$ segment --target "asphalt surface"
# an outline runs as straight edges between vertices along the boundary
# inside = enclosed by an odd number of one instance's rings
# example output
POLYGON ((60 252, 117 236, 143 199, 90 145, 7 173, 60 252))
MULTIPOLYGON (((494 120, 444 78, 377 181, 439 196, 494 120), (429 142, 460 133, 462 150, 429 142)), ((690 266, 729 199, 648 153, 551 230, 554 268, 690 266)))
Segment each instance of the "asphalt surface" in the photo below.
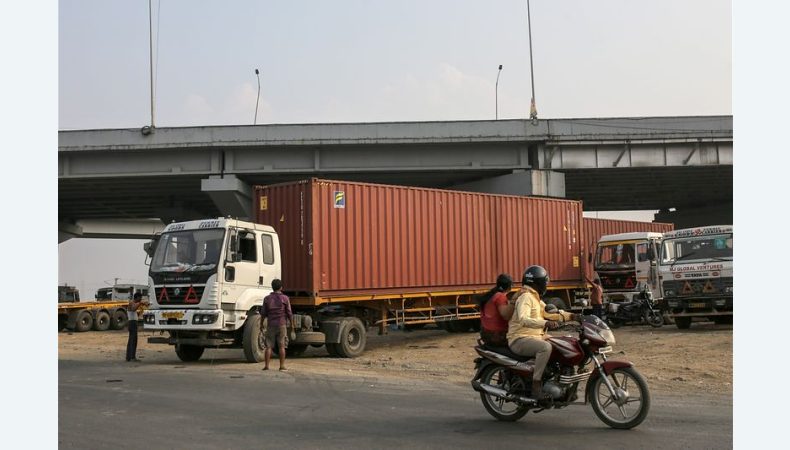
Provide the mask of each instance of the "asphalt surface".
POLYGON ((397 378, 378 378, 354 375, 331 377, 312 375, 303 371, 260 371, 261 365, 245 365, 242 370, 219 364, 139 363, 60 360, 59 365, 59 447, 87 449, 109 448, 128 449, 187 448, 191 449, 240 448, 453 448, 535 447, 540 448, 732 448, 732 399, 724 396, 667 396, 654 392, 649 417, 633 430, 613 430, 598 420, 589 405, 532 413, 514 423, 497 422, 484 410, 478 394, 469 387, 397 378))

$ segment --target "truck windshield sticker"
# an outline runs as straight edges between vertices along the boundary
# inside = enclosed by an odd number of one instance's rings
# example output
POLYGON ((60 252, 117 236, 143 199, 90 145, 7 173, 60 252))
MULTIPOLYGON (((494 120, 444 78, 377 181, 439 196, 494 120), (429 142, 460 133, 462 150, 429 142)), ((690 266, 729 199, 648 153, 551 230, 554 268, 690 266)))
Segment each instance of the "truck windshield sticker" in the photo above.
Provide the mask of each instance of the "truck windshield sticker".
POLYGON ((334 191, 334 208, 338 208, 342 209, 345 208, 346 204, 346 199, 344 191, 334 191))

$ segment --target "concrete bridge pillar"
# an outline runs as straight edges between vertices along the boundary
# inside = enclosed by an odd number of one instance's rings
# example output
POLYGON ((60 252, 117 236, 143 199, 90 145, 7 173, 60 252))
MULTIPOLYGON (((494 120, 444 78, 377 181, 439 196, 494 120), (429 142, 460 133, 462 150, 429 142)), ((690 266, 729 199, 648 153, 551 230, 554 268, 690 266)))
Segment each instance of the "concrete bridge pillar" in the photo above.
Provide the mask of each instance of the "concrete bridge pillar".
POLYGON ((565 197, 565 174, 549 170, 522 170, 509 174, 482 179, 472 182, 455 185, 451 187, 453 189, 476 192, 508 195, 565 197))
POLYGON ((221 176, 215 175, 201 181, 201 190, 209 195, 223 216, 228 216, 244 220, 252 220, 252 190, 250 186, 238 178, 234 175, 227 175, 221 176))

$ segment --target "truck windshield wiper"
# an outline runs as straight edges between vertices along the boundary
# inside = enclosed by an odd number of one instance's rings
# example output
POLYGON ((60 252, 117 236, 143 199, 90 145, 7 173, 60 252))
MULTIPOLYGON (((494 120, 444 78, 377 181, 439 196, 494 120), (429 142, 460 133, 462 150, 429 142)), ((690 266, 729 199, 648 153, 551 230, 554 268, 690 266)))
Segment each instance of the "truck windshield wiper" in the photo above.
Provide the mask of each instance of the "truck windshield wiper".
POLYGON ((675 259, 671 265, 670 268, 682 260, 686 259, 691 256, 697 253, 697 251, 693 251, 689 253, 675 259))

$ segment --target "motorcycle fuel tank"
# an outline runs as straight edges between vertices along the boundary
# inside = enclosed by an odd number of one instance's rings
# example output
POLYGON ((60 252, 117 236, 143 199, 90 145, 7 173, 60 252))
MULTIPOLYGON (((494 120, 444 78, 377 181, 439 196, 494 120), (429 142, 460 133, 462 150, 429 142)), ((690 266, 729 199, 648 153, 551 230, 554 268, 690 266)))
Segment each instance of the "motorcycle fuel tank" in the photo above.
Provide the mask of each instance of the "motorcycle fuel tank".
POLYGON ((580 363, 584 357, 584 353, 576 337, 562 336, 559 337, 552 337, 548 339, 552 346, 552 352, 550 360, 556 360, 565 365, 575 365, 580 363))

